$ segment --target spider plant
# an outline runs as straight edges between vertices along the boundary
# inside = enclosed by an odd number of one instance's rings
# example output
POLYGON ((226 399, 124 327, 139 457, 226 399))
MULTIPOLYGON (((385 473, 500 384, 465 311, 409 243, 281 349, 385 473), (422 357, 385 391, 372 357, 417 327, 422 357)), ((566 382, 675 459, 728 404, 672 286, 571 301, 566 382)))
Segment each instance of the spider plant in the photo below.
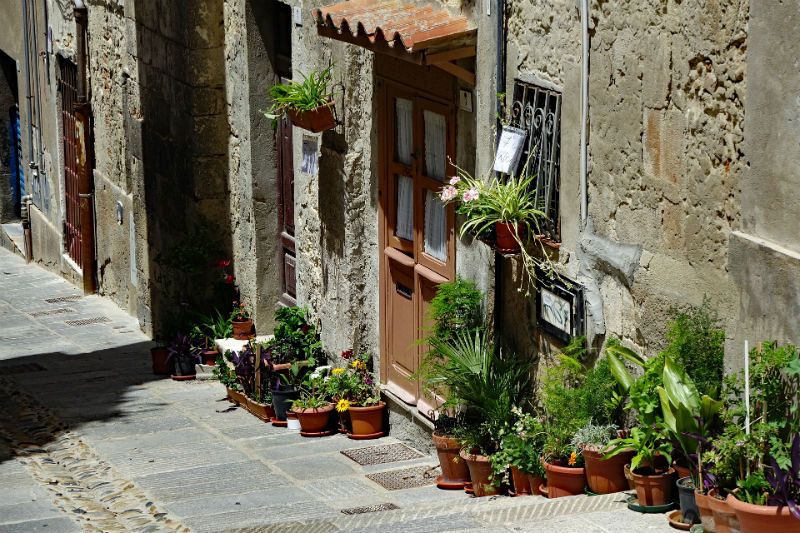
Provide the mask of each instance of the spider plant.
POLYGON ((329 86, 332 78, 332 65, 319 72, 312 72, 304 76, 301 82, 293 81, 287 84, 275 84, 268 90, 273 103, 267 116, 277 117, 289 110, 302 111, 310 111, 324 105, 330 105, 332 94, 329 86))

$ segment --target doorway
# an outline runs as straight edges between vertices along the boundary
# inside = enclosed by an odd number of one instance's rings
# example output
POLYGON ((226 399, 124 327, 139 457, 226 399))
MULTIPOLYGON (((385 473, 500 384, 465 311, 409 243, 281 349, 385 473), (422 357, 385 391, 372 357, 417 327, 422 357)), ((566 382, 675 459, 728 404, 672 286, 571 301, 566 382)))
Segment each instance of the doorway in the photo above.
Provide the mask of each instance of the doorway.
POLYGON ((19 220, 21 213, 21 199, 25 192, 24 178, 21 151, 21 136, 16 61, 0 50, 0 195, 0 223, 19 220))
POLYGON ((426 68, 387 58, 376 62, 378 95, 381 168, 380 214, 381 250, 382 378, 390 391, 406 403, 414 405, 426 416, 432 408, 431 401, 423 397, 416 380, 412 378, 427 350, 423 342, 429 328, 427 321, 429 305, 439 284, 452 280, 455 275, 454 207, 442 205, 438 195, 441 188, 454 173, 455 149, 455 85, 451 76, 426 68))

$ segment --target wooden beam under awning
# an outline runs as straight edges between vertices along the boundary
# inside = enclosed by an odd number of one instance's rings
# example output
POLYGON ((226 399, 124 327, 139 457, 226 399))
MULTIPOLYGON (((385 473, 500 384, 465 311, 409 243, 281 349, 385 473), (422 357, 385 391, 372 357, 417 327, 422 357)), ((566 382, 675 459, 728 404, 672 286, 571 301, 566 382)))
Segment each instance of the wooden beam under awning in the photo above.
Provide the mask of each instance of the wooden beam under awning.
POLYGON ((318 35, 360 46, 375 52, 384 54, 420 65, 434 66, 449 73, 471 86, 475 86, 475 73, 455 61, 476 57, 475 41, 477 30, 464 15, 451 13, 443 7, 436 7, 407 0, 350 0, 337 4, 314 9, 312 15, 317 25, 318 35))

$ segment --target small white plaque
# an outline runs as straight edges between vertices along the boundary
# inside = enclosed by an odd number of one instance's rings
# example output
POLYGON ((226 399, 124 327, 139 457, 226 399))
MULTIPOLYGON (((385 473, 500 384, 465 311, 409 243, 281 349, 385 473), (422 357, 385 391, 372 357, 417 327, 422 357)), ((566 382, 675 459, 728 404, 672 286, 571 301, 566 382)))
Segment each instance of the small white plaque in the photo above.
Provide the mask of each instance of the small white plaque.
POLYGON ((316 137, 304 136, 302 143, 302 158, 301 171, 307 174, 316 175, 318 171, 318 160, 317 139, 316 137))
POLYGON ((524 147, 524 144, 527 133, 525 130, 508 126, 504 126, 499 141, 493 167, 495 171, 507 174, 515 172, 524 147))
POLYGON ((293 23, 297 26, 302 26, 302 8, 299 6, 294 6, 292 9, 293 19, 293 23))
POLYGON ((459 89, 459 105, 460 109, 470 113, 473 111, 473 103, 472 92, 464 89, 459 89))

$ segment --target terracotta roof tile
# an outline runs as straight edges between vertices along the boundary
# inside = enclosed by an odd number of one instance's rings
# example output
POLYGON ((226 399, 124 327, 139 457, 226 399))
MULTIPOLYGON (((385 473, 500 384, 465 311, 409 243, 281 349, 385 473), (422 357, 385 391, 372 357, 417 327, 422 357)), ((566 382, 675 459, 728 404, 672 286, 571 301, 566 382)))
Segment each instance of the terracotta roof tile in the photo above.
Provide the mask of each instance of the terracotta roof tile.
POLYGON ((353 38, 366 37, 374 44, 382 41, 391 47, 400 46, 410 53, 420 51, 453 40, 474 34, 476 29, 465 16, 452 14, 446 8, 412 2, 411 0, 352 0, 315 9, 311 12, 318 26, 336 30, 341 34, 349 33, 353 38))

